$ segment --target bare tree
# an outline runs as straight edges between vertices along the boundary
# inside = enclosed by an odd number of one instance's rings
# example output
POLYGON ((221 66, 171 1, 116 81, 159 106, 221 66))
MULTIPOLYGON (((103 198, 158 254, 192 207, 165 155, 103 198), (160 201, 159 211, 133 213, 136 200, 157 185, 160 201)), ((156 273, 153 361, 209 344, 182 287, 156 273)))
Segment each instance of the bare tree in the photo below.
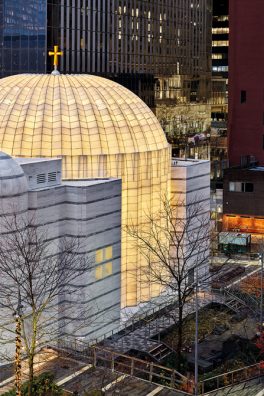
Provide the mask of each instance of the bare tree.
POLYGON ((205 207, 203 200, 196 197, 192 202, 186 202, 182 200, 173 198, 169 200, 165 198, 162 199, 160 211, 154 215, 146 215, 146 225, 139 227, 132 224, 127 227, 127 233, 132 237, 139 248, 146 261, 144 274, 150 283, 156 284, 160 285, 160 289, 167 293, 169 296, 174 295, 177 299, 177 316, 174 321, 177 321, 178 333, 176 351, 179 357, 181 354, 183 338, 183 329, 184 307, 188 301, 194 290, 196 281, 206 281, 208 277, 210 226, 209 211, 205 207))
POLYGON ((81 276, 90 269, 89 261, 83 253, 78 239, 73 237, 49 239, 48 230, 43 227, 37 226, 33 215, 30 219, 19 214, 15 214, 1 218, 0 261, 0 300, 1 316, 0 320, 2 333, 6 336, 4 342, 8 343, 14 331, 14 321, 12 317, 17 310, 18 296, 23 306, 23 312, 20 316, 21 338, 25 357, 27 362, 29 383, 27 395, 32 396, 32 388, 34 377, 34 360, 39 350, 51 337, 56 338, 64 331, 69 319, 65 320, 65 309, 69 310, 70 304, 66 302, 76 290, 76 283, 81 276))

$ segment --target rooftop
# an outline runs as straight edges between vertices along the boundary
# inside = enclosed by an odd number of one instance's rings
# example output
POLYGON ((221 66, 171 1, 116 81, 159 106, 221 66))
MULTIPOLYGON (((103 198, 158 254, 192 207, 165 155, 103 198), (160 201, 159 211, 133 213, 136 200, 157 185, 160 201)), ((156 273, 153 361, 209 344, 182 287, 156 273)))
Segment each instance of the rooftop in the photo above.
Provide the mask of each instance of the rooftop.
POLYGON ((99 184, 111 182, 115 180, 119 180, 121 179, 109 178, 102 179, 104 178, 100 179, 85 179, 67 180, 63 180, 61 184, 66 186, 77 187, 85 187, 94 185, 99 184))
POLYGON ((192 159, 186 158, 188 159, 176 158, 172 158, 171 163, 173 168, 174 167, 187 167, 200 164, 207 163, 210 161, 208 160, 192 159))
POLYGON ((38 157, 34 158, 24 157, 13 157, 13 158, 17 163, 21 165, 22 164, 34 163, 43 162, 52 161, 61 160, 61 158, 60 157, 56 158, 46 157, 48 158, 38 157))

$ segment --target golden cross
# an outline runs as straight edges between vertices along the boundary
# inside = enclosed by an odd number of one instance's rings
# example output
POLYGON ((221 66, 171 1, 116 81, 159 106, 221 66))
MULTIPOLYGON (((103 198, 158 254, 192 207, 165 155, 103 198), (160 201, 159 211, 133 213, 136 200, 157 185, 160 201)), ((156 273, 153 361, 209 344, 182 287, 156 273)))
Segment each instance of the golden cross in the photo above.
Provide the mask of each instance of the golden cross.
POLYGON ((62 56, 63 54, 63 53, 61 50, 59 53, 58 49, 58 45, 55 45, 54 47, 54 51, 49 51, 49 56, 54 56, 53 63, 55 71, 56 69, 57 71, 58 61, 58 56, 62 56))

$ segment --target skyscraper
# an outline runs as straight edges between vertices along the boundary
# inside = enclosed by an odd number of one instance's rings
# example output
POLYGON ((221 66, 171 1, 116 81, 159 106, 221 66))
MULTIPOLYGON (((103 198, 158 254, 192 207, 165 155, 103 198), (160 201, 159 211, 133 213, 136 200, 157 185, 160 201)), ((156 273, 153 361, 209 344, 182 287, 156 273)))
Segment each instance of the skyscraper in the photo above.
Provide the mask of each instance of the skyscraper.
POLYGON ((30 72, 32 73, 45 72, 46 68, 46 22, 47 18, 46 11, 47 7, 46 0, 0 0, 0 77, 23 72, 30 72))
POLYGON ((212 73, 213 77, 212 86, 212 119, 218 121, 226 121, 227 117, 227 92, 228 70, 228 57, 229 33, 228 0, 213 0, 213 13, 212 36, 212 73))
POLYGON ((211 153, 211 171, 212 187, 217 188, 222 187, 223 175, 223 169, 227 167, 227 138, 228 90, 228 57, 229 35, 229 9, 228 11, 229 0, 213 0, 212 38, 212 122, 211 137, 210 141, 211 153))
POLYGON ((209 0, 153 0, 149 1, 129 0, 78 0, 34 0, 28 1, 26 7, 23 0, 2 0, 0 4, 2 45, 2 53, 11 44, 11 51, 4 52, 4 57, 9 56, 5 64, 1 63, 0 76, 28 72, 51 71, 52 65, 47 56, 47 51, 52 49, 54 44, 58 44, 64 55, 60 65, 61 73, 89 73, 107 77, 124 85, 136 93, 152 108, 156 107, 156 102, 170 104, 207 102, 210 89, 210 18, 211 12, 209 0), (14 62, 13 41, 19 41, 20 57, 16 65, 11 67, 10 62, 14 62), (21 43, 23 34, 27 36, 27 45, 21 43), (29 59, 29 63, 24 62, 25 58, 29 59))
POLYGON ((264 77, 263 73, 264 63, 264 44, 263 40, 264 28, 264 2, 260 0, 231 0, 229 10, 230 33, 229 38, 229 106, 228 131, 229 169, 225 171, 224 184, 223 226, 225 230, 237 230, 243 232, 264 234, 264 208, 263 201, 264 197, 263 188, 264 174, 263 170, 264 160, 264 77))

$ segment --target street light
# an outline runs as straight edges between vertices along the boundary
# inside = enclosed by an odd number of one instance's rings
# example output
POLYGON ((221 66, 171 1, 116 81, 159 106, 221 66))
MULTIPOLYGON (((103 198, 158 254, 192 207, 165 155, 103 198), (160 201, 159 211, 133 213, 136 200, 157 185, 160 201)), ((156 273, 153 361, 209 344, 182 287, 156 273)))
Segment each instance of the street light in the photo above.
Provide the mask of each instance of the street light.
POLYGON ((21 332, 21 327, 22 307, 20 289, 18 291, 18 303, 16 311, 14 313, 15 318, 16 322, 16 344, 15 365, 15 378, 16 396, 21 396, 21 379, 22 375, 21 364, 21 349, 22 345, 21 332))
POLYGON ((261 262, 261 284, 261 288, 260 311, 260 330, 262 333, 263 327, 263 270, 264 258, 264 254, 262 253, 259 254, 259 255, 261 262))
POLYGON ((195 286, 195 380, 194 378, 195 386, 195 396, 198 396, 198 384, 199 380, 198 375, 198 341, 199 341, 198 337, 199 337, 198 333, 198 329, 199 317, 198 318, 199 313, 198 294, 199 288, 198 279, 198 275, 197 278, 195 286))

